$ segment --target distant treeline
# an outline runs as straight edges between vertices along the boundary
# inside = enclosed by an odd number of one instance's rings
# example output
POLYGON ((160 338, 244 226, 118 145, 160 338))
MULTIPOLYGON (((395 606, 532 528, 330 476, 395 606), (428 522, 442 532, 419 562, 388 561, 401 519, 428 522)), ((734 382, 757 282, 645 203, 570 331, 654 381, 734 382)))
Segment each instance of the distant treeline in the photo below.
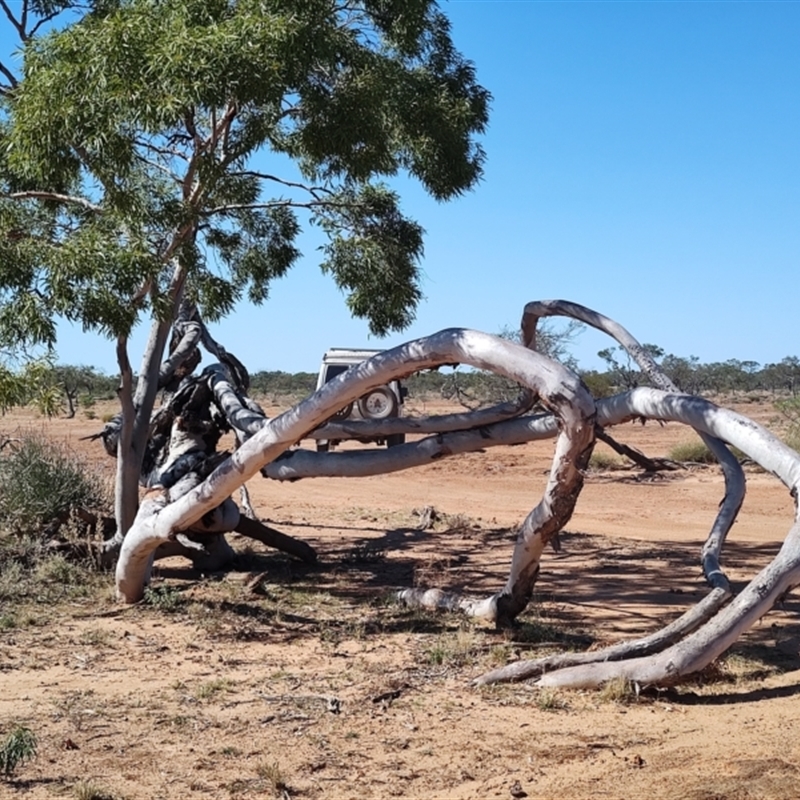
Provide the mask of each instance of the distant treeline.
MULTIPOLYGON (((731 360, 704 364, 695 357, 684 358, 665 353, 656 347, 645 345, 647 349, 682 392, 703 395, 719 395, 760 392, 783 396, 796 396, 800 391, 800 358, 789 355, 777 363, 762 365, 752 361, 731 360)), ((461 399, 468 403, 483 403, 513 398, 518 391, 515 385, 489 372, 447 368, 417 373, 403 380, 411 397, 439 396, 449 399, 461 399)), ((58 365, 52 372, 53 382, 62 391, 68 413, 74 414, 77 404, 88 408, 97 400, 115 398, 119 378, 85 366, 58 365)), ((603 397, 632 388, 649 385, 646 379, 621 348, 611 348, 598 353, 608 367, 604 370, 577 370, 595 397, 603 397)), ((251 374, 251 395, 270 398, 307 396, 316 388, 317 374, 308 372, 259 371, 251 374)))
MULTIPOLYGON (((680 357, 665 353, 656 347, 645 345, 646 348, 681 391, 702 395, 722 395, 734 393, 764 392, 776 395, 796 395, 800 390, 800 358, 791 355, 774 364, 761 365, 752 361, 732 360, 702 364, 697 357, 680 357)), ((460 395, 478 401, 490 401, 516 396, 516 386, 490 373, 461 369, 445 368, 413 374, 404 381, 411 396, 433 395, 451 398, 460 395)), ((597 398, 640 386, 649 385, 646 378, 621 348, 611 348, 599 354, 608 367, 604 370, 577 370, 597 398)), ((254 393, 269 396, 291 395, 298 396, 305 395, 315 390, 317 377, 315 373, 262 372, 254 373, 251 382, 254 393)))

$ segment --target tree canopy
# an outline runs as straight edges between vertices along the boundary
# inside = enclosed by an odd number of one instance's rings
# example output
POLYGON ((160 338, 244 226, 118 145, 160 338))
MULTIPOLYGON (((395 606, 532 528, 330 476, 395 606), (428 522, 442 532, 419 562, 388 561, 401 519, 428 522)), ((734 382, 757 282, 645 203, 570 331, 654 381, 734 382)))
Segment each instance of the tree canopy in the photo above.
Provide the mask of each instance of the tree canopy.
POLYGON ((301 221, 319 226, 326 235, 321 266, 343 291, 349 308, 378 335, 407 326, 421 297, 418 262, 423 250, 423 228, 401 212, 398 195, 385 182, 402 171, 415 177, 435 199, 445 200, 472 188, 481 176, 484 153, 476 139, 487 123, 489 95, 476 81, 474 66, 454 48, 447 19, 431 0, 236 0, 98 0, 82 15, 72 3, 25 2, 16 26, 25 47, 21 79, 3 62, 2 197, 0 203, 1 331, 6 341, 55 341, 54 313, 113 337, 127 336, 141 312, 170 318, 181 292, 197 304, 206 320, 226 315, 240 297, 258 303, 267 298, 271 279, 281 276, 298 260, 301 221), (47 33, 22 19, 53 16, 65 9, 67 25, 47 33))
POLYGON ((484 154, 477 138, 487 125, 489 93, 476 82, 474 66, 454 48, 447 19, 432 0, 94 0, 23 0, 17 12, 2 0, 0 6, 23 44, 22 77, 0 61, 2 107, 0 165, 0 345, 55 344, 57 316, 114 338, 120 373, 121 428, 119 433, 116 496, 117 540, 129 529, 138 505, 138 485, 157 391, 197 356, 198 338, 223 361, 223 350, 211 340, 203 323, 226 316, 241 297, 258 304, 267 298, 271 280, 285 274, 298 260, 301 221, 318 226, 325 235, 321 265, 344 293, 350 310, 379 335, 409 325, 421 296, 419 262, 423 249, 423 228, 401 212, 398 194, 386 183, 401 172, 416 178, 435 199, 446 200, 473 187, 481 176, 484 154), (136 382, 128 353, 129 332, 142 316, 153 321, 136 382), (164 356, 172 323, 176 323, 169 360, 164 356))

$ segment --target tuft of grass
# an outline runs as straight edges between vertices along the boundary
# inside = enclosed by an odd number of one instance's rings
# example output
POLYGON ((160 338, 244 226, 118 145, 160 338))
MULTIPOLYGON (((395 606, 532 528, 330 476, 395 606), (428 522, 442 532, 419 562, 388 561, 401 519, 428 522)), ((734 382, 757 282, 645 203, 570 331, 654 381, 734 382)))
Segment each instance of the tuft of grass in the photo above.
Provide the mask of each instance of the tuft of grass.
POLYGON ((72 793, 75 800, 120 800, 117 796, 97 785, 91 781, 81 781, 73 787, 72 793))
POLYGON ((794 657, 782 653, 779 648, 769 647, 758 645, 740 645, 734 650, 728 652, 711 665, 711 676, 704 676, 707 683, 713 680, 730 683, 744 684, 756 681, 761 681, 769 677, 781 674, 796 668, 796 662, 794 657))
MULTIPOLYGON (((79 588, 85 584, 85 577, 86 569, 81 565, 70 561, 61 554, 57 554, 38 562, 32 578, 38 583, 49 584, 79 588)), ((80 590, 74 593, 79 594, 80 590)))
POLYGON ((717 459, 706 446, 703 442, 697 441, 686 442, 675 445, 669 452, 669 458, 677 462, 687 462, 705 464, 713 464, 717 463, 717 459))
POLYGON ((628 679, 623 677, 617 677, 603 684, 598 694, 598 698, 603 702, 625 704, 633 702, 638 699, 638 690, 636 684, 628 679))
POLYGON ((37 753, 37 738, 34 732, 25 726, 17 724, 13 727, 0 744, 0 771, 5 778, 10 778, 19 766, 35 757, 37 753))
POLYGON ((233 684, 230 680, 223 678, 219 678, 199 685, 195 691, 195 695, 198 700, 210 700, 222 693, 233 691, 233 684))
POLYGON ((356 566, 381 562, 385 560, 386 553, 385 549, 367 543, 352 547, 341 555, 338 560, 344 565, 352 565, 356 566))
POLYGON ((800 453, 800 396, 796 396, 778 401, 775 405, 785 418, 786 422, 786 427, 782 438, 787 445, 800 453))
POLYGON ((23 609, 30 606, 45 607, 44 611, 37 611, 35 615, 41 621, 45 612, 60 601, 94 597, 100 589, 108 586, 110 579, 109 575, 98 570, 96 563, 87 556, 76 561, 69 559, 59 552, 55 552, 42 541, 30 536, 18 536, 0 533, 0 605, 3 609, 4 627, 19 627, 22 619, 27 616, 23 609))
MULTIPOLYGON (((681 443, 673 447, 668 454, 670 459, 677 462, 707 464, 717 464, 718 460, 703 442, 699 441, 681 443)), ((730 451, 735 458, 741 462, 749 460, 748 456, 736 447, 729 446, 730 451)))
POLYGON ((566 701, 557 690, 545 688, 539 691, 536 696, 534 701, 537 708, 543 711, 552 712, 567 709, 568 705, 566 701))
POLYGON ((589 469, 600 471, 620 469, 625 466, 626 462, 614 454, 601 450, 594 450, 589 461, 589 469))
POLYGON ((461 666, 471 663, 480 648, 478 638, 473 630, 461 628, 453 634, 448 634, 437 637, 433 644, 424 651, 425 660, 431 665, 440 666, 461 666))
POLYGON ((80 634, 79 641, 81 644, 93 646, 103 646, 108 645, 111 639, 111 635, 110 632, 99 627, 93 627, 87 629, 80 634))
POLYGON ((568 643, 570 638, 570 632, 556 624, 552 624, 537 616, 531 619, 522 619, 513 632, 513 640, 520 643, 535 644, 542 644, 551 642, 568 643))
POLYGON ((263 762, 258 765, 256 771, 258 777, 266 783, 271 789, 275 796, 279 796, 284 794, 288 788, 285 777, 277 761, 271 762, 263 762))

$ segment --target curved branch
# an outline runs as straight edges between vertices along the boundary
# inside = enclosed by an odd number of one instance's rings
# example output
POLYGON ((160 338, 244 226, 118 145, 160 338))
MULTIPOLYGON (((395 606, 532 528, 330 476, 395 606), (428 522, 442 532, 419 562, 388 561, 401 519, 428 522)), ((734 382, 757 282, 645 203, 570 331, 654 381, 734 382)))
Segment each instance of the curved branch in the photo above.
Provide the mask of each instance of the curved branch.
POLYGON ((201 339, 202 332, 201 325, 194 319, 179 319, 174 326, 174 334, 180 338, 172 350, 169 357, 161 365, 158 380, 159 387, 163 387, 170 383, 178 370, 192 358, 197 351, 197 346, 201 339))
POLYGON ((268 421, 263 411, 252 401, 246 402, 232 385, 229 371, 220 364, 215 364, 206 368, 203 373, 214 395, 216 403, 229 423, 235 430, 237 434, 237 444, 240 445, 263 428, 268 421))
POLYGON ((103 208, 83 198, 49 191, 43 191, 29 190, 25 191, 12 192, 5 195, 8 199, 20 200, 29 199, 36 199, 78 205, 88 210, 98 213, 102 213, 103 208))
POLYGON ((348 370, 295 407, 273 419, 222 463, 204 482, 175 501, 158 508, 142 509, 124 542, 117 567, 117 588, 120 598, 133 603, 141 597, 150 555, 162 542, 173 538, 229 497, 235 489, 345 405, 395 377, 447 363, 457 362, 495 371, 533 390, 558 418, 562 429, 557 441, 554 462, 543 499, 523 524, 512 562, 511 576, 504 592, 489 601, 485 612, 500 616, 513 612, 529 596, 543 547, 569 517, 583 482, 583 472, 594 444, 595 404, 578 377, 561 366, 538 354, 488 334, 461 329, 450 329, 384 352, 348 370))
POLYGON ((800 583, 800 521, 793 526, 776 558, 749 583, 741 593, 709 622, 681 641, 654 656, 614 662, 596 663, 571 667, 546 674, 538 681, 538 685, 577 688, 595 687, 612 679, 622 678, 641 685, 671 686, 685 677, 704 668, 731 646, 740 635, 770 610, 778 599, 800 583))
POLYGON ((649 655, 676 643, 711 619, 730 598, 730 594, 720 588, 716 588, 674 621, 653 634, 639 639, 626 641, 598 650, 580 653, 572 652, 554 655, 539 659, 518 661, 484 674, 474 681, 476 686, 505 682, 517 682, 537 677, 549 672, 583 664, 617 661, 649 655))
POLYGON ((382 420, 348 420, 341 422, 329 422, 309 433, 308 438, 319 439, 369 438, 401 433, 441 433, 487 427, 504 420, 519 416, 529 410, 534 405, 536 398, 529 392, 523 392, 515 402, 504 402, 491 407, 468 412, 420 417, 406 416, 390 418, 382 420))
POLYGON ((633 649, 628 652, 624 643, 608 650, 585 654, 577 659, 555 657, 553 661, 522 663, 484 676, 478 681, 519 680, 551 668, 538 682, 544 686, 590 687, 619 676, 643 684, 669 685, 704 667, 729 647, 740 634, 766 613, 783 593, 800 583, 800 509, 796 506, 800 492, 800 455, 752 420, 697 397, 669 394, 653 389, 636 389, 629 393, 609 398, 606 410, 614 418, 640 416, 650 419, 679 421, 707 434, 724 440, 741 450, 785 483, 795 501, 795 522, 776 559, 757 576, 734 601, 706 621, 704 617, 730 593, 718 586, 700 605, 655 636, 627 645, 633 649), (685 631, 689 624, 696 630, 656 655, 635 657, 670 642, 674 628, 685 631), (704 623, 699 627, 693 624, 696 619, 704 623), (643 652, 639 647, 643 641, 647 646, 643 652), (580 665, 557 669, 566 664, 580 665))
MULTIPOLYGON (((669 392, 679 392, 678 388, 661 370, 645 349, 624 327, 607 317, 578 304, 561 300, 528 302, 524 309, 521 324, 522 341, 525 345, 535 349, 537 324, 540 317, 561 315, 576 319, 608 334, 624 348, 656 387, 669 392)), ((701 562, 704 574, 711 587, 719 587, 730 593, 730 584, 720 565, 720 555, 726 537, 735 521, 744 499, 746 482, 741 466, 722 440, 701 432, 701 438, 717 459, 723 472, 726 489, 718 514, 707 537, 701 552, 701 562)))

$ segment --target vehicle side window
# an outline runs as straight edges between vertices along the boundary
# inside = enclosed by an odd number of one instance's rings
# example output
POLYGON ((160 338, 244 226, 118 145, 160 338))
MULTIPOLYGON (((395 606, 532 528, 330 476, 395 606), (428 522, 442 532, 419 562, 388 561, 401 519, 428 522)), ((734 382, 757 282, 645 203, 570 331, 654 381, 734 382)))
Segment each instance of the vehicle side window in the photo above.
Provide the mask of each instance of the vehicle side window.
POLYGON ((350 367, 347 365, 328 365, 325 375, 325 382, 327 383, 340 374, 346 371, 350 367))

